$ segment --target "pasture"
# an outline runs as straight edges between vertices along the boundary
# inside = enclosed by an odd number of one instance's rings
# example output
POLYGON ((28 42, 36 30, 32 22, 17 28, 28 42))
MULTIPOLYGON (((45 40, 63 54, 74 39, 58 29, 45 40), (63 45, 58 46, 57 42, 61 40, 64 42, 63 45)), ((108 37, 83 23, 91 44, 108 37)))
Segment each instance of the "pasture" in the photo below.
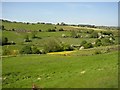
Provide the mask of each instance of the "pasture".
POLYGON ((110 53, 97 55, 89 56, 73 56, 47 55, 26 55, 14 57, 7 57, 3 58, 3 66, 2 64, 3 70, 3 88, 28 88, 32 87, 33 82, 37 87, 42 88, 102 88, 117 88, 118 86, 118 63, 117 59, 118 55, 118 52, 115 51, 110 53))
POLYGON ((110 30, 94 28, 83 27, 73 26, 68 25, 66 26, 52 24, 48 25, 49 24, 33 23, 12 22, 8 22, 4 21, 3 20, 4 30, 2 30, 2 34, 0 36, 4 37, 2 41, 7 41, 1 46, 2 58, 2 87, 5 88, 32 88, 32 84, 34 84, 39 88, 117 88, 118 86, 118 48, 119 44, 118 39, 119 38, 118 34, 118 30, 110 30))

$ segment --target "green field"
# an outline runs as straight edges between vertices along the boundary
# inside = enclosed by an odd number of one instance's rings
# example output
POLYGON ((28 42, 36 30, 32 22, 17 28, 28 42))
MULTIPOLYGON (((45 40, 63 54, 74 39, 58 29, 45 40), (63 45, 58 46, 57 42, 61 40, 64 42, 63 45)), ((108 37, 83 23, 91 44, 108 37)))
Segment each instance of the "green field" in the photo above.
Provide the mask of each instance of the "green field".
POLYGON ((5 22, 5 20, 2 24, 4 25, 5 30, 3 30, 1 35, 8 38, 8 43, 0 47, 1 49, 0 51, 3 51, 2 56, 2 87, 5 88, 31 88, 33 83, 34 84, 39 88, 117 88, 118 86, 118 35, 118 31, 116 30, 111 30, 82 27, 72 26, 51 25, 43 24, 30 24, 14 22, 5 22), (39 51, 44 50, 47 45, 48 43, 48 47, 53 49, 57 47, 58 46, 62 47, 62 50, 54 51, 49 51, 45 53, 34 54, 32 53, 26 54, 20 53, 21 49, 26 46, 28 45, 31 47, 35 46, 38 50, 39 51), (108 33, 110 32, 111 34, 105 35, 107 36, 102 38, 96 37, 89 37, 94 33, 90 33, 88 32, 92 30, 96 33, 100 33, 104 35, 104 31, 108 33), (91 47, 80 49, 82 47, 81 45, 82 41, 86 41, 88 43, 92 45, 91 47), (33 31, 34 31, 38 32, 36 34, 37 38, 32 38, 33 31), (32 41, 28 42, 24 41, 26 35, 32 41), (63 48, 69 47, 70 45, 73 49, 71 51, 63 48), (49 27, 50 29, 54 29, 57 31, 51 32, 48 31, 49 27), (97 43, 97 39, 100 45, 96 46, 95 46, 94 42, 97 43), (72 33, 76 35, 81 35, 78 37, 74 37, 73 38, 72 33), (60 27, 64 29, 64 31, 59 31, 60 27), (15 44, 7 44, 10 43, 12 43, 10 42, 15 42, 15 44), (57 43, 56 47, 53 45, 57 43), (63 37, 63 33, 65 36, 67 37, 63 37), (20 32, 16 30, 21 30, 20 32), (43 31, 38 31, 38 30, 42 30, 43 31), (114 38, 111 40, 109 39, 114 38), (51 41, 50 43, 47 42, 51 41), (11 29, 16 29, 14 30, 11 29), (26 30, 25 32, 23 31, 26 30))
POLYGON ((68 56, 42 55, 26 55, 14 57, 9 57, 3 58, 3 78, 5 78, 5 80, 3 80, 3 88, 10 88, 8 87, 15 88, 31 88, 33 83, 39 87, 42 88, 87 88, 114 88, 118 87, 118 62, 117 57, 118 59, 118 54, 117 52, 113 52, 111 53, 103 54, 92 56, 68 56))

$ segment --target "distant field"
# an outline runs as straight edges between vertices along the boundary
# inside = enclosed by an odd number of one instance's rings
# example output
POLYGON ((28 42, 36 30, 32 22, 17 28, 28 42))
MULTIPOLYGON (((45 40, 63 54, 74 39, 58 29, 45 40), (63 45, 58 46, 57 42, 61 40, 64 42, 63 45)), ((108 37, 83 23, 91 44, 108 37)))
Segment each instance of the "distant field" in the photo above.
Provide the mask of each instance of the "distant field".
POLYGON ((117 52, 113 52, 111 53, 103 54, 92 56, 69 56, 43 55, 26 55, 14 57, 9 57, 3 58, 3 66, 2 64, 3 72, 3 78, 6 80, 3 80, 3 88, 28 88, 32 87, 32 83, 33 83, 39 87, 46 88, 61 88, 91 88, 114 88, 118 87, 118 62, 117 56, 118 58, 118 54, 117 52))

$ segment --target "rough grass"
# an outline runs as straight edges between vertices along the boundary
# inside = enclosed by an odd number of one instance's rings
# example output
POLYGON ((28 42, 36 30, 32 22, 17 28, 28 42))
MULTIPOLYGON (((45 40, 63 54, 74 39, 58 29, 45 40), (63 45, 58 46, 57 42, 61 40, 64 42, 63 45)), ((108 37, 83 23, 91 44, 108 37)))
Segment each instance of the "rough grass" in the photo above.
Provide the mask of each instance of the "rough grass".
POLYGON ((3 58, 3 67, 2 65, 3 71, 3 88, 31 88, 33 83, 39 87, 46 88, 114 88, 118 87, 118 52, 111 52, 111 53, 95 55, 91 56, 60 56, 52 55, 54 56, 48 55, 26 55, 14 57, 9 57, 3 58))

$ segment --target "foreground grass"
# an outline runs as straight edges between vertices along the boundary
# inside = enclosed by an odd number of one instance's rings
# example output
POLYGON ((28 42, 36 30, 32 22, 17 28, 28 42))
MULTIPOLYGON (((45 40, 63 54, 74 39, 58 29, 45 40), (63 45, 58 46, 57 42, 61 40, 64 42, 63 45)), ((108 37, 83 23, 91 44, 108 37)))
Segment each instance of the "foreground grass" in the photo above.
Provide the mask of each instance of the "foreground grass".
POLYGON ((33 83, 39 87, 46 88, 90 88, 114 88, 118 87, 118 52, 112 52, 110 53, 102 54, 90 56, 69 56, 49 55, 28 55, 13 57, 9 57, 3 58, 3 83, 3 88, 31 88, 33 83))

